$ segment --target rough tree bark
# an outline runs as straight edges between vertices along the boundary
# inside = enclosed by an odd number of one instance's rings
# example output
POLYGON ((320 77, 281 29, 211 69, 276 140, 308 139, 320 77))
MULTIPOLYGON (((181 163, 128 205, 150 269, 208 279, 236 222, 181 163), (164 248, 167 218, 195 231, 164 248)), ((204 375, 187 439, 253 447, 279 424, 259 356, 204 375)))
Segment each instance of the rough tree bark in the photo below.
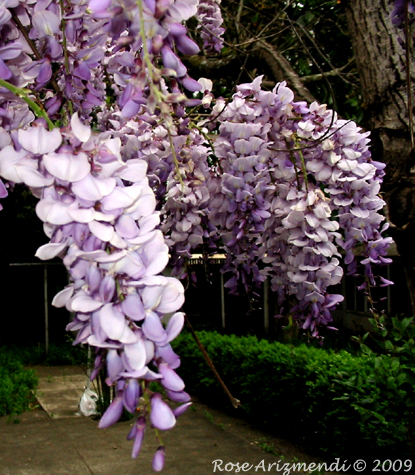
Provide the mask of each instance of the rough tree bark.
MULTIPOLYGON (((386 174, 383 187, 384 198, 387 204, 388 218, 391 224, 391 234, 395 241, 405 267, 413 312, 415 316, 415 165, 415 156, 411 146, 408 112, 408 100, 406 74, 406 56, 398 41, 397 30, 392 24, 389 17, 393 7, 393 1, 381 0, 347 0, 347 15, 349 30, 361 81, 365 112, 372 139, 372 153, 375 160, 386 162, 386 174)), ((415 74, 413 48, 412 48, 410 66, 411 90, 414 94, 415 74)))

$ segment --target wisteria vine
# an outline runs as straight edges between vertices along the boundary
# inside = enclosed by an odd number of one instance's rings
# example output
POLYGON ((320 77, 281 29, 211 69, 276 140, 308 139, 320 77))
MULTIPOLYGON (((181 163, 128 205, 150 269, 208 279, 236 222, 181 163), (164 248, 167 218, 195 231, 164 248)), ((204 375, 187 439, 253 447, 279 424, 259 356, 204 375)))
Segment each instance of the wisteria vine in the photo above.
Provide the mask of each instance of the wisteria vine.
POLYGON ((115 388, 115 396, 98 425, 104 429, 119 420, 124 408, 136 417, 128 438, 133 440, 132 456, 137 458, 147 426, 153 427, 160 445, 153 458, 153 470, 163 469, 165 451, 160 432, 172 428, 191 402, 177 371, 181 361, 170 345, 184 325, 184 289, 179 279, 162 275, 170 259, 174 277, 188 278, 187 261, 196 249, 206 255, 221 250, 227 255, 222 271, 230 275, 225 286, 235 293, 240 287, 248 292, 268 279, 278 298, 278 313, 292 315, 303 329, 318 337, 318 327, 331 325, 331 312, 344 297, 329 293, 328 288, 342 280, 342 261, 354 275, 362 265, 365 277, 362 288, 377 284, 371 264, 384 264, 390 239, 381 236, 387 227, 380 212, 384 204, 379 195, 384 166, 372 160, 368 147, 369 139, 353 122, 341 120, 323 105, 295 102, 293 92, 282 82, 271 91, 261 89, 261 76, 249 84, 241 84, 230 101, 213 97, 211 80, 191 78, 180 56, 199 54, 200 48, 184 22, 196 15, 204 52, 219 53, 224 42, 219 0, 52 0, 30 1, 6 0, 0 8, 0 175, 0 199, 19 182, 27 186, 39 200, 35 210, 50 241, 35 253, 42 260, 60 257, 68 271, 71 283, 53 299, 54 306, 65 307, 76 316, 67 328, 77 332, 75 343, 91 345, 97 350, 92 378, 105 369, 107 384, 115 388), (149 386, 155 380, 161 384, 174 407, 149 386))

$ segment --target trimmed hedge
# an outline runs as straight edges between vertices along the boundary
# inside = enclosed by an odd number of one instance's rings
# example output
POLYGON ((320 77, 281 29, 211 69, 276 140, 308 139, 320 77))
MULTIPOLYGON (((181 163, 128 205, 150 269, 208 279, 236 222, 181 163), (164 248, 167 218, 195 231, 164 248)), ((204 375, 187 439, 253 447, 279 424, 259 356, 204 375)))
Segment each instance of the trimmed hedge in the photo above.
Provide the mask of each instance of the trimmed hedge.
POLYGON ((33 392, 37 387, 38 381, 37 375, 35 370, 25 368, 24 365, 86 365, 88 361, 88 357, 87 348, 79 345, 74 347, 69 341, 60 345, 52 344, 49 347, 48 356, 45 355, 45 348, 41 346, 20 347, 14 345, 0 346, 0 416, 19 414, 30 409, 30 406, 35 400, 33 392))
MULTIPOLYGON (((301 443, 309 449, 334 457, 358 457, 370 455, 384 457, 413 455, 411 445, 413 434, 409 434, 404 444, 401 437, 394 438, 388 431, 388 424, 395 421, 377 421, 379 426, 367 425, 367 417, 358 405, 363 400, 387 402, 388 396, 374 377, 373 360, 366 356, 356 357, 345 351, 338 352, 302 345, 296 347, 282 343, 259 340, 255 336, 238 337, 231 335, 222 335, 215 332, 198 332, 198 336, 234 397, 241 400, 240 414, 266 429, 301 443), (382 437, 386 430, 388 437, 382 437)), ((206 363, 191 335, 184 331, 174 342, 174 347, 183 361, 178 371, 186 383, 187 390, 213 405, 231 408, 230 404, 206 363)))
POLYGON ((21 362, 15 358, 13 353, 4 348, 0 347, 0 416, 18 414, 30 410, 30 404, 34 401, 34 397, 32 391, 37 388, 38 381, 36 373, 34 370, 24 368, 21 362))
POLYGON ((87 365, 88 361, 88 350, 86 345, 73 345, 68 337, 68 341, 60 344, 50 344, 46 355, 45 345, 21 346, 11 345, 0 346, 0 351, 8 353, 12 359, 20 362, 24 365, 42 365, 46 366, 65 365, 87 365))

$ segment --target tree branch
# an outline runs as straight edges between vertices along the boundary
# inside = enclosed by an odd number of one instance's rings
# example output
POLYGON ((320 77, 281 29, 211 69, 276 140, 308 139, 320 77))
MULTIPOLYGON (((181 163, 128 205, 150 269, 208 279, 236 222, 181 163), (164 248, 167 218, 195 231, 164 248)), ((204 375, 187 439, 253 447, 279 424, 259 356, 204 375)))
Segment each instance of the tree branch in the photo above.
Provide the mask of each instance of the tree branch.
POLYGON ((211 71, 220 70, 229 67, 233 61, 237 59, 237 52, 231 52, 225 55, 221 55, 220 57, 200 56, 191 56, 183 58, 190 66, 192 69, 196 69, 205 74, 209 74, 211 71))
POLYGON ((299 76, 294 70, 286 58, 270 44, 264 41, 260 41, 255 45, 254 50, 258 51, 261 57, 267 64, 270 68, 276 82, 280 82, 286 80, 288 84, 293 90, 296 96, 296 100, 304 100, 308 102, 314 102, 315 98, 304 85, 301 78, 299 76))
POLYGON ((212 361, 203 345, 198 337, 191 324, 187 316, 185 316, 186 323, 191 333, 205 360, 217 380, 224 391, 228 397, 233 407, 236 409, 241 406, 241 402, 237 399, 233 397, 226 385, 223 381, 216 369, 212 361))
MULTIPOLYGON (((340 68, 335 68, 335 69, 317 74, 304 76, 300 77, 301 82, 305 84, 312 82, 319 81, 324 79, 324 77, 328 77, 339 76, 343 81, 344 79, 343 75, 338 74, 341 72, 350 65, 351 62, 348 63, 340 68)), ((349 73, 345 73, 344 75, 351 74, 349 73)), ((349 80, 345 82, 349 83, 349 80)))
POLYGON ((243 6, 244 0, 240 0, 240 1, 236 18, 235 22, 235 26, 238 37, 239 37, 240 33, 240 29, 239 29, 242 11, 243 10, 243 6))
MULTIPOLYGON (((275 82, 287 81, 288 86, 292 88, 296 96, 296 100, 304 100, 308 102, 313 102, 316 100, 303 83, 303 79, 296 72, 285 57, 271 45, 264 41, 258 41, 252 49, 246 49, 245 55, 250 51, 256 54, 255 60, 258 61, 258 53, 260 60, 266 63, 270 70, 272 75, 275 82)), ((186 58, 186 62, 190 65, 191 69, 196 70, 202 75, 208 75, 217 74, 221 69, 224 75, 227 68, 231 69, 240 56, 237 51, 232 51, 224 56, 211 58, 206 56, 195 56, 186 58)), ((273 83, 267 81, 263 83, 268 86, 273 83)))

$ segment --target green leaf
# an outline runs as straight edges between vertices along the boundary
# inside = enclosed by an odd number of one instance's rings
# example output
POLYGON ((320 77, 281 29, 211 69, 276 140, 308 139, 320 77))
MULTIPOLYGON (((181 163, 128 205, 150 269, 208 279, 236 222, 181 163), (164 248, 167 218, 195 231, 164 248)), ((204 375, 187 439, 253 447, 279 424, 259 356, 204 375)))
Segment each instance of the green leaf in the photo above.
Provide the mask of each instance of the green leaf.
POLYGON ((386 420, 384 416, 374 411, 370 411, 372 415, 378 419, 381 423, 385 423, 386 420))
POLYGON ((367 398, 362 400, 359 402, 362 404, 368 404, 373 402, 373 398, 367 398))
POLYGON ((403 368, 403 371, 406 377, 406 379, 409 383, 410 384, 415 387, 415 372, 413 368, 403 368))
POLYGON ((406 318, 400 321, 400 328, 402 332, 403 333, 411 323, 414 319, 414 317, 408 317, 410 318, 406 318))
POLYGON ((389 340, 385 340, 384 345, 385 349, 389 351, 392 351, 394 347, 391 341, 389 340))
POLYGON ((362 343, 360 347, 362 352, 362 353, 366 355, 372 355, 373 353, 373 352, 367 345, 363 344, 362 343))

